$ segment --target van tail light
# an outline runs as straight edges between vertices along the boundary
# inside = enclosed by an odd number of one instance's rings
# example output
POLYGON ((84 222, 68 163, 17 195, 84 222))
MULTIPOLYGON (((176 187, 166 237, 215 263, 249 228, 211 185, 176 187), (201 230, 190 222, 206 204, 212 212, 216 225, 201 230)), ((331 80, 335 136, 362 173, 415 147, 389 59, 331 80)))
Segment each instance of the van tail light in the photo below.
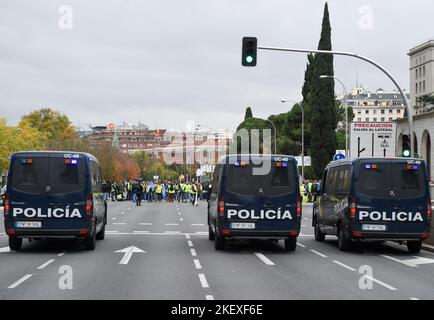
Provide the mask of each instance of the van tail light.
POLYGON ((350 197, 349 200, 349 217, 353 220, 355 220, 356 212, 357 211, 356 206, 356 198, 354 197, 350 197))
POLYGON ((90 194, 86 196, 86 203, 85 207, 86 215, 91 216, 93 212, 93 196, 94 195, 90 194))
POLYGON ((300 220, 302 216, 302 199, 300 194, 297 199, 296 210, 298 219, 300 220))
POLYGON ((4 215, 5 217, 8 216, 10 209, 10 205, 9 194, 6 193, 5 195, 4 202, 4 215))
POLYGON ((431 199, 429 199, 427 205, 427 221, 430 222, 431 222, 432 210, 432 204, 431 199))
POLYGON ((219 215, 224 215, 225 211, 225 209, 224 196, 219 196, 218 201, 218 211, 219 215))

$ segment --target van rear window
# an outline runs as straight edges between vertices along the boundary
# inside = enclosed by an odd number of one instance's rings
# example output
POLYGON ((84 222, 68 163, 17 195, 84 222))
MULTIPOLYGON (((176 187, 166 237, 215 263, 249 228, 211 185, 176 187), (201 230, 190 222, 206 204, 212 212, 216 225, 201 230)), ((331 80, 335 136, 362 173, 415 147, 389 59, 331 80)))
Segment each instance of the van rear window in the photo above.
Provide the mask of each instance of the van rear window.
POLYGON ((227 170, 226 187, 227 191, 240 194, 253 195, 257 195, 261 187, 264 195, 272 196, 290 194, 296 191, 296 180, 292 170, 292 166, 279 167, 272 165, 270 172, 265 175, 253 175, 253 165, 241 166, 237 166, 229 165, 227 170))
POLYGON ((15 158, 12 169, 12 189, 17 191, 26 193, 37 194, 41 193, 48 184, 48 158, 43 158, 39 157, 37 158, 15 158))
POLYGON ((48 184, 52 188, 50 194, 65 194, 80 191, 84 189, 84 180, 83 161, 79 159, 70 160, 59 157, 47 158, 49 157, 40 157, 31 159, 15 158, 12 170, 12 187, 15 191, 36 194, 45 193, 45 188, 48 184))
POLYGON ((409 166, 405 163, 393 163, 389 164, 385 163, 381 164, 372 164, 361 163, 359 170, 359 179, 357 185, 357 192, 374 197, 389 197, 389 191, 394 190, 397 198, 407 198, 420 196, 425 193, 425 187, 424 176, 425 172, 423 166, 409 166))

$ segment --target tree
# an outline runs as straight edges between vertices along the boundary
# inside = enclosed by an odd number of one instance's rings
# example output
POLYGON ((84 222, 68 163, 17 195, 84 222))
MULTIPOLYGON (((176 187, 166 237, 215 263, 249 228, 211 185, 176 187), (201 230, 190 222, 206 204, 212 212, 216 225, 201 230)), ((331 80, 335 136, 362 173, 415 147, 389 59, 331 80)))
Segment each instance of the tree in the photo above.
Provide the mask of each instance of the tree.
MULTIPOLYGON (((311 126, 310 130, 311 140, 311 148, 310 152, 312 159, 313 172, 316 177, 320 177, 323 173, 323 170, 332 158, 337 146, 336 130, 337 126, 337 113, 335 103, 334 82, 333 78, 320 79, 320 75, 325 75, 334 76, 333 59, 333 55, 325 54, 316 54, 314 58, 314 66, 311 92, 309 98, 311 106, 311 126)), ((319 50, 332 50, 331 37, 331 27, 329 17, 328 4, 325 4, 321 35, 318 47, 319 50)))
POLYGON ((73 149, 79 149, 83 146, 80 145, 80 140, 67 116, 49 108, 43 108, 41 109, 30 113, 22 117, 19 126, 25 123, 25 125, 37 130, 44 138, 44 147, 49 150, 68 149, 74 151, 73 149))
POLYGON ((249 118, 253 118, 252 110, 251 107, 247 107, 245 113, 244 121, 245 120, 247 120, 249 118))

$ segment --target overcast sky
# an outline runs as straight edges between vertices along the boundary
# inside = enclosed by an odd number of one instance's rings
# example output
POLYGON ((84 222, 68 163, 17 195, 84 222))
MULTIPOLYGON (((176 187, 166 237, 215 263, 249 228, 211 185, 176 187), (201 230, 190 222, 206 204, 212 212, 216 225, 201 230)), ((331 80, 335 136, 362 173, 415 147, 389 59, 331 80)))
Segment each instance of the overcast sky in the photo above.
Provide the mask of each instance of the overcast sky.
MULTIPOLYGON (((306 61, 306 54, 259 52, 257 68, 241 67, 241 40, 243 36, 257 36, 259 45, 316 48, 319 40, 324 1, 313 0, 103 0, 0 0, 0 118, 6 117, 9 124, 16 124, 22 115, 42 107, 50 107, 67 114, 76 126, 105 125, 111 122, 140 122, 153 126, 182 129, 189 120, 217 129, 236 127, 243 118, 245 107, 251 106, 255 116, 264 117, 272 113, 286 112, 289 105, 280 104, 280 98, 300 99, 306 61), (72 30, 69 18, 71 12, 72 8, 72 30), (62 11, 62 5, 70 6, 62 11)), ((407 54, 410 48, 434 36, 434 2, 430 0, 395 1, 391 0, 329 0, 333 49, 356 52, 370 57, 385 65, 407 90, 409 85, 409 60, 407 54)), ((367 64, 345 57, 335 57, 335 74, 350 88, 355 86, 357 75, 360 83, 374 90, 381 87, 387 90, 394 89, 392 84, 383 74, 367 64)), ((337 95, 343 90, 336 84, 337 95)))

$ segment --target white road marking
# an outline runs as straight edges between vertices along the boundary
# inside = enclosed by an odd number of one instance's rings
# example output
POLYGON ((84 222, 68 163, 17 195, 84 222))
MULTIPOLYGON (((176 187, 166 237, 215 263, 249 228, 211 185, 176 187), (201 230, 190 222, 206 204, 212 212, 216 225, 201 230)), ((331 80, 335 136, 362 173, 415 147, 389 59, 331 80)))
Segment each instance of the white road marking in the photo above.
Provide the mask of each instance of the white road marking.
POLYGON ((300 232, 299 237, 314 237, 313 233, 312 235, 309 235, 301 233, 300 232))
POLYGON ((261 253, 254 253, 259 259, 267 265, 276 265, 273 262, 264 255, 261 253))
POLYGON ((66 251, 60 253, 56 256, 60 257, 64 256, 66 253, 66 251))
POLYGON ((180 221, 183 221, 183 218, 180 218, 180 221))
POLYGON ((315 250, 311 249, 310 250, 311 252, 315 254, 324 258, 327 258, 327 256, 315 250))
POLYGON ((2 247, 4 248, 0 248, 0 253, 5 253, 14 252, 12 251, 11 251, 9 247, 2 247))
POLYGON ((109 234, 112 233, 117 233, 119 232, 114 230, 112 231, 108 230, 104 231, 109 234))
POLYGON ((297 245, 303 248, 306 248, 306 245, 302 244, 298 242, 297 241, 297 245))
POLYGON ((214 296, 212 295, 206 295, 206 300, 214 300, 214 296))
MULTIPOLYGON (((200 236, 200 237, 208 235, 207 234, 194 233, 186 234, 188 233, 183 233, 179 231, 172 232, 168 231, 165 232, 151 232, 146 235, 165 236, 171 235, 174 236, 187 236, 185 235, 194 236, 200 236)), ((138 235, 136 232, 136 234, 132 232, 117 232, 119 231, 112 232, 106 231, 107 234, 112 235, 138 235)))
POLYGON ((113 252, 116 253, 124 253, 124 255, 120 261, 119 264, 128 264, 131 258, 134 253, 145 253, 147 252, 139 248, 134 246, 132 246, 119 250, 113 252))
POLYGON ((20 279, 8 287, 8 289, 13 289, 15 288, 28 279, 32 276, 32 274, 28 274, 24 276, 20 279))
POLYGON ((139 225, 143 225, 150 226, 154 224, 150 223, 139 223, 139 225))
POLYGON ((190 235, 189 234, 185 234, 186 238, 186 239, 190 239, 190 235))
POLYGON ((204 224, 191 224, 191 226, 204 226, 204 224))
POLYGON ((189 246, 189 247, 193 247, 193 245, 192 241, 187 241, 187 242, 189 246))
POLYGON ((121 214, 125 214, 124 210, 123 212, 122 210, 121 214))
POLYGON ((403 260, 399 259, 386 255, 380 255, 383 257, 388 259, 405 265, 409 267, 418 267, 418 265, 429 264, 430 264, 434 263, 434 259, 432 259, 421 257, 414 256, 413 255, 414 259, 407 259, 403 260))
POLYGON ((195 232, 195 234, 208 235, 208 232, 202 232, 204 231, 200 232, 195 232))
POLYGON ((133 231, 133 233, 140 234, 148 233, 151 231, 133 231))
POLYGON ((176 223, 166 223, 165 226, 177 226, 180 224, 176 223))
POLYGON ((206 278, 204 274, 200 274, 198 275, 200 280, 200 281, 203 288, 209 288, 209 285, 206 278))
POLYGON ((42 270, 43 269, 50 264, 55 261, 55 259, 51 259, 47 261, 43 264, 41 265, 36 269, 42 270))
POLYGON ((128 223, 111 223, 114 225, 125 225, 128 223))
POLYGON ((196 269, 202 269, 200 262, 198 259, 194 259, 193 261, 196 269))
POLYGON ((197 256, 197 254, 195 250, 196 249, 190 249, 192 257, 193 256, 197 256))
POLYGON ((415 300, 420 300, 420 299, 413 297, 408 298, 411 300, 417 301, 415 300))
POLYGON ((336 260, 333 260, 334 263, 347 269, 354 272, 357 271, 357 270, 347 265, 336 260))
POLYGON ((165 231, 165 234, 181 234, 181 232, 179 231, 165 231))
POLYGON ((118 217, 113 217, 112 220, 116 220, 117 218, 118 217))
POLYGON ((378 284, 383 286, 388 289, 393 291, 397 291, 397 289, 392 286, 389 285, 375 278, 370 276, 365 276, 369 279, 377 283, 378 284))

